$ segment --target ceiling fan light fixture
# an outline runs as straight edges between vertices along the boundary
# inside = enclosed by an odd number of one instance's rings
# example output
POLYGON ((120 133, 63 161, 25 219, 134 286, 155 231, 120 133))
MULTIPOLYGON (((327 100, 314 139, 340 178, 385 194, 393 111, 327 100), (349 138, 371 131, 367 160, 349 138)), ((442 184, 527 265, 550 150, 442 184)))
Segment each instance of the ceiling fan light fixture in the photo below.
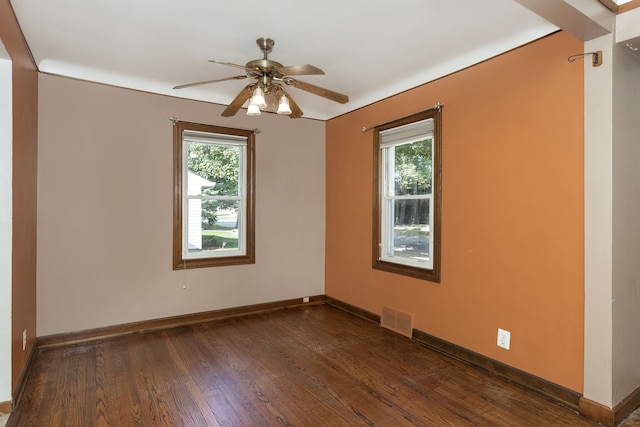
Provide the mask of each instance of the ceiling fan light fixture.
POLYGON ((252 82, 244 87, 221 114, 224 117, 232 117, 248 102, 247 115, 260 115, 262 109, 272 111, 275 106, 274 101, 278 102, 277 114, 288 115, 292 118, 302 117, 303 113, 293 98, 289 98, 284 89, 285 85, 343 104, 349 101, 348 96, 312 84, 297 80, 297 76, 312 75, 325 75, 322 70, 310 64, 286 66, 267 58, 275 43, 272 39, 264 37, 256 40, 259 48, 263 53, 263 58, 250 61, 243 65, 217 60, 209 60, 210 62, 244 70, 244 74, 223 78, 179 85, 173 89, 180 89, 207 84, 232 80, 238 80, 250 78, 252 82), (276 99, 270 99, 268 107, 266 100, 267 95, 276 99))
POLYGON ((255 104, 251 103, 250 103, 248 107, 247 112, 246 114, 249 116, 254 116, 261 115, 261 112, 259 106, 255 104))
POLYGON ((280 98, 278 107, 277 112, 277 114, 286 115, 290 115, 292 112, 290 108, 290 106, 289 99, 283 94, 280 98))
POLYGON ((250 105, 255 105, 259 108, 266 108, 266 102, 263 89, 259 86, 257 86, 254 91, 253 95, 250 101, 250 105))

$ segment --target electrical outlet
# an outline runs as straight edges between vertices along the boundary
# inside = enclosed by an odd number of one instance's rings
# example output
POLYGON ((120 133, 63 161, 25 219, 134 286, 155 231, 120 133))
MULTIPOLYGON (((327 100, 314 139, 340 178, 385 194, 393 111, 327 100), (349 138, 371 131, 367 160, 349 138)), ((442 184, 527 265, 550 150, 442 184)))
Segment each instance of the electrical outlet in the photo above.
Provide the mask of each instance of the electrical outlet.
POLYGON ((303 297, 303 303, 308 303, 309 301, 309 297, 303 297))
POLYGON ((510 348, 510 332, 502 329, 498 328, 497 343, 498 346, 507 350, 511 349, 510 348))
POLYGON ((27 330, 25 329, 23 330, 22 339, 22 347, 23 351, 26 350, 27 338, 27 330))

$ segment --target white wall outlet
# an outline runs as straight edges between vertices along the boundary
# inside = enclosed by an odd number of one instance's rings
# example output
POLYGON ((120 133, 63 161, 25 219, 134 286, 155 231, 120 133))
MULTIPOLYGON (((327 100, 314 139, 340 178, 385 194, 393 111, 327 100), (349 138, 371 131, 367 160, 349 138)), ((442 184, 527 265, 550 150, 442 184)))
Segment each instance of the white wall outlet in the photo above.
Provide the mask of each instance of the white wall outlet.
POLYGON ((27 330, 25 329, 23 330, 22 339, 22 347, 23 351, 26 350, 27 338, 27 330))
POLYGON ((510 332, 502 329, 498 328, 497 341, 497 345, 502 348, 509 350, 510 348, 510 332))
POLYGON ((309 301, 309 297, 303 297, 303 303, 308 303, 309 301))

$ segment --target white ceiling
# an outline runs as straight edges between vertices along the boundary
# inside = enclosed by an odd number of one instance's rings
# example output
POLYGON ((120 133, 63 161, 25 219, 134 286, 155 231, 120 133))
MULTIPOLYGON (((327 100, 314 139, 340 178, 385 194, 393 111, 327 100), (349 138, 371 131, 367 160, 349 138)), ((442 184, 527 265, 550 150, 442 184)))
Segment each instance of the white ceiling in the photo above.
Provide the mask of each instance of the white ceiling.
POLYGON ((343 105, 291 88, 290 92, 307 117, 325 120, 331 118, 432 80, 501 53, 555 31, 556 27, 512 0, 395 0, 326 0, 310 2, 291 0, 268 1, 200 0, 11 0, 14 10, 40 71, 65 76, 151 92, 227 105, 248 82, 234 80, 179 90, 171 89, 176 85, 243 74, 242 70, 208 62, 212 59, 240 64, 263 57, 254 40, 264 36, 274 39, 276 44, 269 58, 288 66, 310 63, 324 70, 327 75, 301 76, 299 80, 349 95, 350 101, 343 105))

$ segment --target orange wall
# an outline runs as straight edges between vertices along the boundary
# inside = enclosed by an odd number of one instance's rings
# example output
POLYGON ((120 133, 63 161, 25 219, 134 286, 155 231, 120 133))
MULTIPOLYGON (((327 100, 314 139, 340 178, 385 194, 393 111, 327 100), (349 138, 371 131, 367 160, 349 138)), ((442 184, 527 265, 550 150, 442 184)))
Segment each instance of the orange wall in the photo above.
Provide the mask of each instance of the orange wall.
POLYGON ((582 43, 564 33, 557 33, 503 55, 327 122, 326 294, 379 315, 383 304, 413 314, 415 328, 581 393, 583 385, 583 247, 583 64, 567 62, 567 56, 583 51, 582 43), (372 211, 372 132, 362 133, 361 128, 430 107, 437 102, 443 103, 442 281, 438 284, 371 269, 372 211), (511 351, 496 346, 497 327, 511 331, 511 351))
POLYGON ((14 389, 26 363, 28 355, 35 341, 36 331, 36 248, 37 178, 38 78, 36 70, 10 4, 8 0, 0 0, 0 37, 12 61, 13 96, 13 167, 13 194, 12 205, 13 209, 12 254, 12 389, 14 389), (22 332, 27 329, 28 341, 26 350, 22 350, 22 332))

